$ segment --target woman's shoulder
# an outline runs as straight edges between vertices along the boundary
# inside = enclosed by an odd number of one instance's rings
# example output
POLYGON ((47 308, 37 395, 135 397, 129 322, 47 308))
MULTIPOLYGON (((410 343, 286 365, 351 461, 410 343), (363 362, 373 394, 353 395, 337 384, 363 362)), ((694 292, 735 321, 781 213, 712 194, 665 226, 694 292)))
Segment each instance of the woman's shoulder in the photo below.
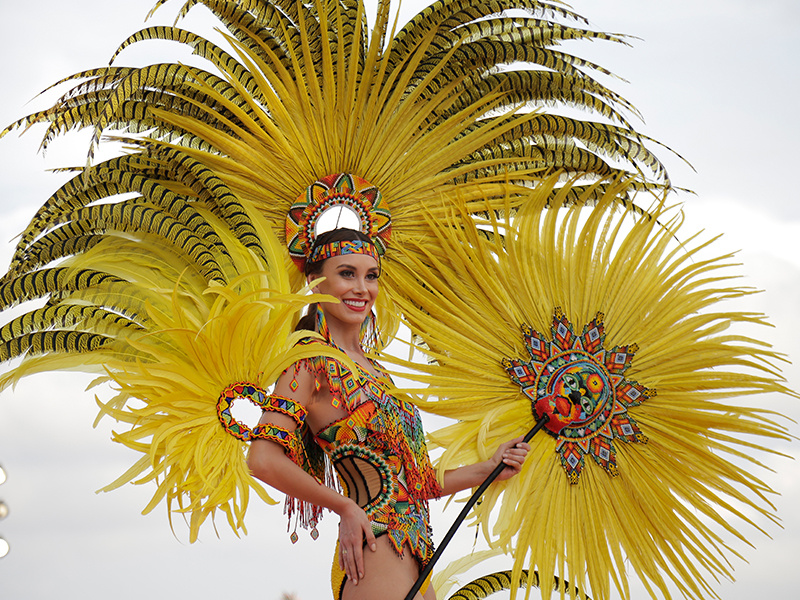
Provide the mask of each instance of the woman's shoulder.
POLYGON ((313 355, 309 358, 303 359, 297 362, 304 364, 314 370, 328 371, 332 368, 336 372, 343 370, 350 370, 346 364, 356 364, 350 362, 346 354, 337 345, 326 340, 314 332, 309 332, 308 336, 302 338, 296 342, 296 346, 301 345, 310 347, 319 346, 319 355, 313 355), (335 368, 329 367, 331 363, 335 365, 335 368))
POLYGON ((352 393, 356 393, 358 389, 370 381, 384 385, 393 385, 392 379, 387 371, 380 363, 377 356, 373 353, 367 353, 364 357, 369 365, 363 365, 349 357, 337 346, 327 341, 318 335, 310 332, 310 335, 299 340, 296 345, 311 346, 318 345, 320 349, 320 354, 298 361, 295 365, 295 369, 303 367, 311 373, 326 380, 331 390, 338 390, 342 387, 343 379, 352 381, 344 387, 352 393), (329 353, 331 349, 342 354, 340 359, 335 356, 337 352, 329 353))
POLYGON ((320 353, 308 355, 295 361, 286 368, 276 381, 275 388, 276 393, 292 396, 300 396, 306 402, 311 402, 312 398, 320 389, 322 381, 325 377, 326 368, 324 350, 327 345, 325 341, 310 331, 308 336, 302 338, 295 342, 295 347, 300 346, 312 347, 316 345, 320 346, 320 353))

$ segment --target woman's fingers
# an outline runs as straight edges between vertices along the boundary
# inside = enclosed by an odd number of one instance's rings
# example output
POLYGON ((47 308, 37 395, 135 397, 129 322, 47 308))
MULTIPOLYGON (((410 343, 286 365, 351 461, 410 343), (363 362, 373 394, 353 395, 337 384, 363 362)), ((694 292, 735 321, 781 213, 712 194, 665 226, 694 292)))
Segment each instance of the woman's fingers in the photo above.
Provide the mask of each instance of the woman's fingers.
POLYGON ((354 545, 347 555, 350 574, 349 576, 353 581, 356 586, 360 578, 360 572, 358 568, 358 563, 362 561, 360 554, 361 554, 360 547, 354 545))
POLYGON ((366 542, 373 551, 376 549, 376 543, 371 524, 364 511, 353 503, 351 509, 343 512, 341 516, 339 536, 340 549, 339 558, 340 564, 349 580, 355 585, 364 577, 364 543, 366 542))
POLYGON ((521 467, 525 460, 529 450, 528 444, 524 443, 519 443, 514 446, 506 450, 503 455, 503 461, 507 464, 521 467))
POLYGON ((363 571, 363 559, 360 552, 361 548, 357 545, 352 545, 342 544, 342 548, 340 554, 340 560, 343 564, 344 571, 348 579, 353 581, 354 585, 357 585, 363 571), (362 563, 362 565, 359 570, 358 563, 362 563))
POLYGON ((354 583, 357 583, 362 578, 364 574, 363 549, 361 545, 354 549, 353 554, 354 554, 353 561, 354 583))
POLYGON ((365 528, 364 526, 364 539, 367 545, 373 552, 377 550, 376 538, 372 530, 372 526, 369 522, 365 528))
POLYGON ((364 544, 369 547, 372 552, 377 550, 376 540, 370 522, 366 521, 362 526, 362 543, 357 545, 353 552, 354 564, 355 571, 357 574, 357 578, 354 582, 363 578, 365 573, 363 552, 364 544))
POLYGON ((502 444, 501 444, 495 456, 499 456, 500 462, 509 468, 500 473, 499 481, 505 480, 519 473, 523 465, 530 448, 529 444, 522 441, 524 437, 519 437, 502 444))
POLYGON ((356 555, 361 551, 361 521, 367 519, 363 510, 357 506, 354 502, 351 501, 346 504, 346 508, 340 514, 341 519, 339 525, 340 562, 347 578, 357 584, 359 576, 356 566, 356 555))

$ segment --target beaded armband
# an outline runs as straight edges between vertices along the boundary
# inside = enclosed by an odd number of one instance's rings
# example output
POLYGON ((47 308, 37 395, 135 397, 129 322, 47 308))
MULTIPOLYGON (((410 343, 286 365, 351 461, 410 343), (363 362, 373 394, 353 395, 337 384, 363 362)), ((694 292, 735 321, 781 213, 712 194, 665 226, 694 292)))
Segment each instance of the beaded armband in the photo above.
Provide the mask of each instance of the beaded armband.
POLYGON ((271 424, 259 424, 252 428, 236 420, 231 413, 231 409, 235 400, 240 398, 249 400, 266 411, 279 412, 292 418, 299 428, 304 422, 306 415, 306 411, 304 407, 290 399, 279 395, 267 395, 263 389, 248 382, 238 382, 227 387, 222 391, 217 403, 217 413, 220 423, 227 432, 240 440, 248 442, 254 439, 266 439, 276 442, 284 447, 288 456, 295 462, 301 466, 305 463, 302 443, 299 438, 299 432, 292 432, 279 426, 271 424))
POLYGON ((308 460, 302 440, 301 428, 304 423, 307 413, 306 409, 302 405, 287 397, 276 394, 272 394, 266 398, 261 406, 266 412, 276 412, 291 417, 299 429, 292 431, 271 423, 257 425, 253 430, 253 438, 269 440, 282 445, 289 459, 308 471, 308 460))
POLYGON ((271 394, 262 406, 265 411, 277 412, 291 417, 299 427, 303 424, 307 413, 306 409, 300 404, 289 398, 275 394, 271 394))
POLYGON ((290 459, 297 464, 303 466, 305 454, 297 432, 292 432, 282 427, 269 423, 266 424, 259 424, 254 427, 252 431, 252 439, 262 439, 272 441, 282 446, 290 459))

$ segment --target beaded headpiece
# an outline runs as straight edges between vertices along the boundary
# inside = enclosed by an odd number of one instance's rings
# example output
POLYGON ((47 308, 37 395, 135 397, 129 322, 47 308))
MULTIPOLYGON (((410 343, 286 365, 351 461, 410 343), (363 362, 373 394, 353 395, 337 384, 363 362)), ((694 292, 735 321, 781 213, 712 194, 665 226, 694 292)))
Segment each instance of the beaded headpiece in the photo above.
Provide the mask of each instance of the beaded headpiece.
POLYGON ((325 245, 315 250, 315 256, 319 253, 331 252, 325 255, 320 254, 316 260, 340 254, 354 253, 369 254, 377 258, 385 252, 391 229, 391 214, 378 188, 358 176, 345 173, 339 173, 322 177, 307 188, 291 207, 286 218, 286 238, 289 251, 291 257, 300 270, 304 269, 306 261, 312 258, 311 254, 317 234, 317 227, 320 217, 330 208, 345 207, 351 210, 358 219, 360 231, 369 236, 374 245, 363 243, 359 245, 355 242, 337 242, 325 245))
POLYGON ((335 241, 319 245, 314 248, 307 262, 313 263, 336 256, 355 254, 371 256, 380 263, 380 253, 375 245, 369 242, 356 239, 358 240, 351 240, 335 241))

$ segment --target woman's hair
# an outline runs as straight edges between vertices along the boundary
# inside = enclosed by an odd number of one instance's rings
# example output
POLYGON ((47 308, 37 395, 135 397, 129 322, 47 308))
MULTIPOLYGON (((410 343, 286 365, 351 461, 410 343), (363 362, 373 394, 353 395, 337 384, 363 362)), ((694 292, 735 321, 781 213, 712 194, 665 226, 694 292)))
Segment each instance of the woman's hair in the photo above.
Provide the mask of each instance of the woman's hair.
MULTIPOLYGON (((340 228, 327 231, 319 234, 316 238, 309 254, 311 255, 316 248, 325 244, 335 242, 360 240, 362 242, 373 243, 369 236, 360 231, 346 228, 340 228)), ((316 315, 317 303, 310 304, 306 314, 299 321, 294 331, 303 330, 315 331, 316 327, 316 315)), ((322 271, 323 265, 327 258, 314 262, 306 262, 304 270, 304 275, 319 275, 322 271)))

